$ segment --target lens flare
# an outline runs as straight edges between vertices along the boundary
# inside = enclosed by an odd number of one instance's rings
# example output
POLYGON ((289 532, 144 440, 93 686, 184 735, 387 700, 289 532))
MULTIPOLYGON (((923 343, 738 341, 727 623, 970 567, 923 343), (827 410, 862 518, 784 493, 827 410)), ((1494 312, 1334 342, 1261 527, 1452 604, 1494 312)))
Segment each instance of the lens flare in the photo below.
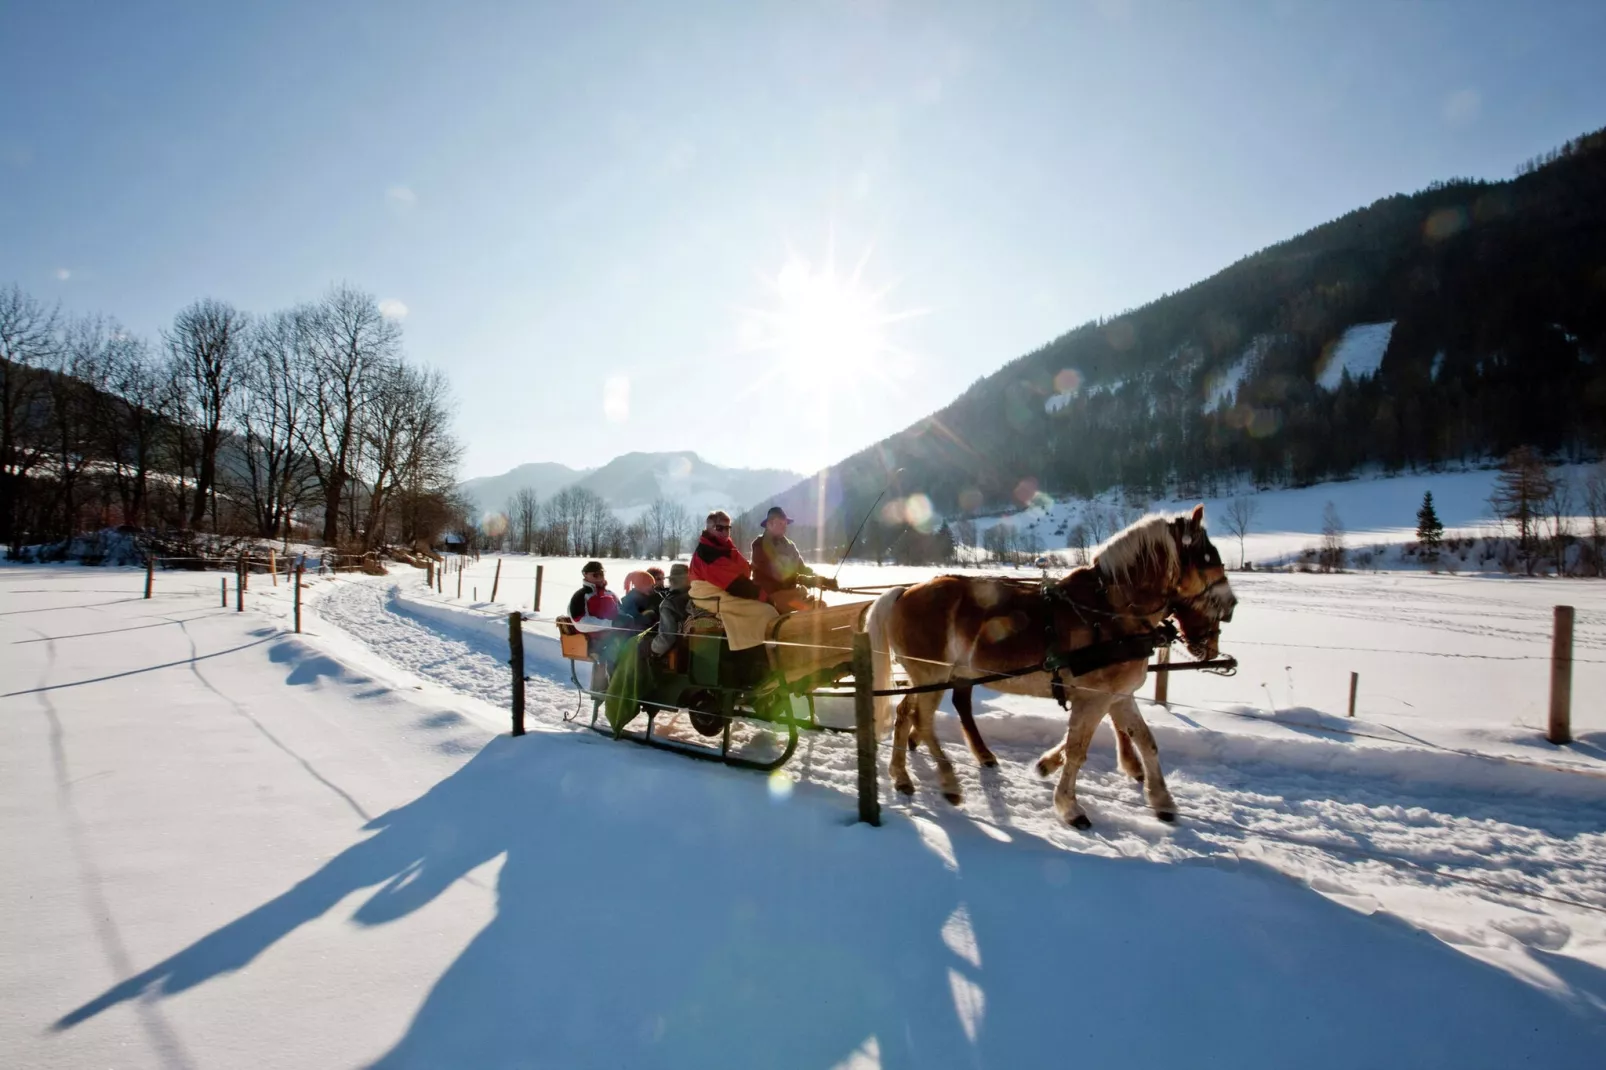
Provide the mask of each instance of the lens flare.
POLYGON ((767 779, 767 789, 772 802, 781 803, 789 800, 793 792, 795 784, 792 778, 782 770, 777 769, 770 773, 767 779))

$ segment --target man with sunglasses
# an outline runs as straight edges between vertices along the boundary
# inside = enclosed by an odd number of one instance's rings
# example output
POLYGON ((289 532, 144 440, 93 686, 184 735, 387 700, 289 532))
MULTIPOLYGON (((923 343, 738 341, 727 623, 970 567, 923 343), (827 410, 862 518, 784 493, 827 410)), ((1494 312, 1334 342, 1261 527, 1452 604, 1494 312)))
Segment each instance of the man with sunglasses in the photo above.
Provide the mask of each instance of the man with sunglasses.
POLYGON ((721 509, 707 515, 705 527, 690 564, 691 599, 700 607, 716 614, 724 625, 730 649, 736 652, 762 647, 769 625, 779 616, 775 608, 759 599, 760 591, 751 578, 750 564, 735 546, 730 536, 731 517, 721 509))

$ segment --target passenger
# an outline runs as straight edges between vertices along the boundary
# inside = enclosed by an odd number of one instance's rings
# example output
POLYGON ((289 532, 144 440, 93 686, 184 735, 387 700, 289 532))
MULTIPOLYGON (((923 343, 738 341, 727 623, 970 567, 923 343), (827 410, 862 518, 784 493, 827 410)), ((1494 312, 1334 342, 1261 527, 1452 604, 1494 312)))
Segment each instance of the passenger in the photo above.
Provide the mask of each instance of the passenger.
POLYGON ((689 595, 691 581, 688 566, 684 563, 677 562, 671 565, 668 580, 667 592, 659 605, 657 629, 651 640, 651 653, 656 657, 663 657, 672 649, 683 632, 692 610, 689 595))
POLYGON ((626 576, 626 593, 620 603, 620 612, 615 621, 616 627, 634 632, 643 632, 657 622, 658 607, 663 597, 656 590, 652 577, 647 571, 633 571, 626 576))
POLYGON ((791 520, 779 505, 769 508, 761 533, 751 544, 753 578, 763 600, 773 605, 781 614, 816 608, 823 602, 804 593, 805 586, 836 590, 835 581, 817 575, 804 562, 796 546, 785 534, 791 520))
POLYGON ((709 514, 690 566, 691 600, 715 613, 723 623, 730 650, 734 652, 760 647, 765 643, 767 627, 779 617, 775 608, 759 599, 760 590, 750 577, 750 566, 730 539, 731 518, 723 511, 716 511, 709 514))
POLYGON ((654 588, 660 596, 660 598, 668 594, 669 588, 666 584, 665 574, 662 568, 654 566, 645 570, 653 579, 654 588))
POLYGON ((619 600, 607 589, 604 569, 600 562, 594 560, 586 562, 582 569, 582 585, 571 598, 569 605, 569 615, 577 630, 583 632, 605 632, 611 629, 619 613, 619 600))

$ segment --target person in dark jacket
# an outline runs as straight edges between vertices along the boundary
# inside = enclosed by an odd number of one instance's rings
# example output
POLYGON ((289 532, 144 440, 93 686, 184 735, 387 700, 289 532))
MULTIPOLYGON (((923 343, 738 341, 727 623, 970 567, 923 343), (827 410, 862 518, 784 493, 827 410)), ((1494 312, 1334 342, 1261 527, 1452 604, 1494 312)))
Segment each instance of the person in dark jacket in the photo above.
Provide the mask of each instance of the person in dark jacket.
POLYGON ((651 640, 651 652, 654 656, 661 657, 668 653, 679 639, 692 612, 689 595, 690 581, 689 569, 686 564, 677 562, 672 565, 668 577, 668 590, 659 605, 657 629, 651 640))
POLYGON ((761 599, 770 603, 782 614, 819 607, 821 602, 805 593, 805 587, 835 589, 835 582, 819 576, 803 561, 797 546, 785 535, 791 520, 779 505, 769 508, 761 533, 751 544, 751 568, 754 581, 760 592, 761 599))

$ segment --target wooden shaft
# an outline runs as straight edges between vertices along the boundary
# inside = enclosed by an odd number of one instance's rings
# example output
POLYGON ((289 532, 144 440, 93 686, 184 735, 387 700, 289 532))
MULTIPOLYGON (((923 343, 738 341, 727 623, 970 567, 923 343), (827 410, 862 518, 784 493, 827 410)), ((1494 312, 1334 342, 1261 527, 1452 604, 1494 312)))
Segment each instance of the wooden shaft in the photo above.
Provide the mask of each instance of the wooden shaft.
POLYGON ((1572 681, 1574 607, 1567 605, 1554 606, 1554 624, 1552 654, 1549 720, 1547 740, 1558 745, 1570 743, 1572 739, 1570 731, 1570 712, 1572 681))
POLYGON ((152 598, 153 590, 154 566, 154 553, 147 553, 146 574, 144 592, 144 598, 148 600, 152 598))
POLYGON ((499 584, 500 573, 502 565, 500 557, 496 564, 495 573, 493 579, 493 584, 490 601, 494 603, 496 601, 499 584))
POLYGON ((294 580, 294 628, 296 633, 301 633, 302 582, 305 564, 303 560, 297 567, 294 580))
POLYGON ((1355 715, 1358 687, 1358 672, 1352 671, 1350 674, 1350 682, 1348 708, 1348 716, 1352 719, 1355 715))
POLYGON ((227 609, 227 584, 226 577, 220 577, 221 599, 221 607, 227 609))
POLYGON ((521 613, 511 612, 508 617, 509 628, 510 664, 512 675, 512 735, 517 736, 525 734, 525 715, 524 656, 521 613))
MULTIPOLYGON (((1162 705, 1168 704, 1168 688, 1170 672, 1160 672, 1155 674, 1155 702, 1162 705)), ((1170 646, 1162 646, 1157 652, 1157 662, 1161 665, 1169 665, 1170 657, 1170 646)))
POLYGON ((539 612, 541 604, 542 592, 544 577, 544 565, 537 565, 534 594, 533 611, 539 612))
POLYGON ((866 633, 856 632, 852 641, 852 668, 854 677, 859 809, 859 821, 875 826, 880 825, 880 814, 873 700, 873 676, 870 640, 866 633))

